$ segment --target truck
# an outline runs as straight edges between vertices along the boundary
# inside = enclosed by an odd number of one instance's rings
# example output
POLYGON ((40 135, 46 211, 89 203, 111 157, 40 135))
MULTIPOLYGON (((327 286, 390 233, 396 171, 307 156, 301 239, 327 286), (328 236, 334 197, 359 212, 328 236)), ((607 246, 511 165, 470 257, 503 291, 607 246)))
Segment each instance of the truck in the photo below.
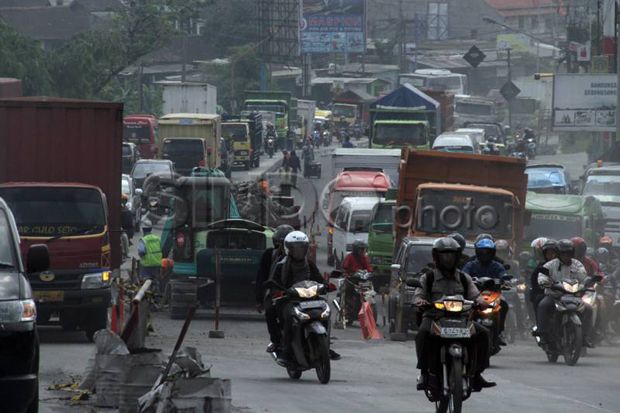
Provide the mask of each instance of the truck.
POLYGON ((292 119, 291 111, 293 106, 292 101, 292 96, 290 92, 278 91, 255 91, 249 90, 245 92, 244 110, 249 111, 264 111, 276 113, 276 121, 275 125, 278 141, 278 147, 284 148, 292 119))
POLYGON ((337 127, 345 129, 353 128, 358 121, 359 117, 357 105, 349 103, 334 102, 332 111, 335 121, 337 127))
POLYGON ((491 99, 476 96, 466 95, 455 95, 454 122, 454 127, 464 127, 467 123, 488 122, 493 123, 499 121, 499 117, 496 111, 496 103, 491 99))
POLYGON ((305 100, 299 99, 297 107, 298 107, 298 117, 301 121, 302 125, 302 134, 305 139, 312 136, 314 125, 315 114, 316 106, 316 102, 312 100, 305 100))
POLYGON ((0 155, 0 195, 13 211, 21 238, 21 253, 24 258, 30 246, 43 243, 47 245, 51 259, 49 271, 28 275, 37 307, 37 322, 41 324, 58 323, 66 330, 82 329, 91 340, 95 331, 106 328, 111 297, 110 284, 112 278, 120 275, 121 255, 120 251, 121 161, 123 104, 119 103, 34 97, 0 100, 0 140, 3 150, 0 155))
POLYGON ((442 92, 448 92, 456 94, 462 94, 467 93, 468 89, 467 75, 456 73, 443 69, 419 69, 412 73, 404 73, 399 75, 399 84, 402 85, 408 83, 415 87, 442 92))
POLYGON ((217 88, 211 84, 203 83, 172 81, 160 81, 155 83, 162 85, 163 89, 163 106, 162 110, 164 114, 175 113, 186 113, 217 114, 217 88))
POLYGON ((138 146, 142 158, 149 159, 155 158, 158 152, 157 141, 158 143, 157 132, 158 126, 156 117, 149 114, 133 114, 124 117, 123 122, 123 141, 133 143, 138 146))
POLYGON ((221 164, 220 150, 221 126, 221 115, 190 113, 172 113, 159 118, 159 132, 158 136, 159 158, 172 160, 178 173, 188 176, 193 168, 203 166, 210 168, 219 168, 221 164))
POLYGON ((591 246, 598 245, 599 238, 603 235, 605 227, 605 218, 600 201, 593 196, 558 194, 543 194, 528 192, 527 196, 526 209, 530 218, 525 226, 523 248, 529 247, 532 241, 541 236, 556 239, 569 239, 576 236, 584 238, 587 244, 591 246))
POLYGON ((246 171, 260 166, 260 155, 262 150, 263 140, 263 126, 261 113, 256 112, 252 112, 245 116, 226 116, 222 125, 222 136, 233 149, 234 153, 234 166, 243 166, 246 171))
POLYGON ((433 139, 442 130, 441 125, 440 106, 439 102, 409 84, 405 84, 384 97, 378 99, 370 105, 370 131, 369 148, 399 148, 408 147, 420 149, 429 149, 433 139))

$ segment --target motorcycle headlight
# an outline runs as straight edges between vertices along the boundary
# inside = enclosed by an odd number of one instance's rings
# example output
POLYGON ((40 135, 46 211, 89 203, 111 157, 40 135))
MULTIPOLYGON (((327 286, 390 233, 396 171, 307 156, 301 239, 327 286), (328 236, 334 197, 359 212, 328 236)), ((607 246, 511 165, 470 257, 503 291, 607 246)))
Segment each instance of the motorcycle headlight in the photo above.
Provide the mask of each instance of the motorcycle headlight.
POLYGON ((154 199, 150 199, 152 200, 149 200, 149 205, 152 207, 156 207, 158 204, 158 200, 154 199))
POLYGON ((310 319, 310 316, 307 314, 301 311, 296 307, 293 307, 295 315, 298 319, 302 320, 306 320, 310 319))
POLYGON ((576 293, 579 289, 579 285, 578 283, 572 284, 567 282, 563 282, 563 287, 567 292, 572 293, 576 293))
POLYGON ((486 314, 491 314, 493 312, 493 308, 487 308, 481 311, 483 312, 481 313, 486 314))
POLYGON ((315 285, 309 288, 295 288, 296 293, 297 293, 300 298, 311 298, 317 295, 318 291, 318 287, 319 286, 315 285))
POLYGON ((463 302, 461 301, 444 301, 444 306, 447 312, 461 312, 463 308, 463 302))
POLYGON ((521 283, 517 285, 517 290, 520 292, 525 292, 527 289, 527 285, 525 283, 521 283))
POLYGON ((110 284, 111 275, 109 271, 105 271, 97 273, 85 274, 82 278, 81 289, 91 289, 104 288, 110 284))

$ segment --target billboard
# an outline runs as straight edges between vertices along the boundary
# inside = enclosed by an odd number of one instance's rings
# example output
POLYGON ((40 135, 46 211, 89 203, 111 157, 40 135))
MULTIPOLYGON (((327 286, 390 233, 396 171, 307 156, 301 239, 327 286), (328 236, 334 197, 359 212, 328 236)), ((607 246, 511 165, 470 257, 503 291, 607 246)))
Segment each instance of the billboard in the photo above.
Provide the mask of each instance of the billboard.
POLYGON ((366 8, 366 0, 303 0, 303 15, 301 25, 301 44, 302 53, 364 53, 366 44, 365 38, 366 18, 365 14, 366 8))
POLYGON ((300 55, 300 30, 301 8, 301 0, 258 0, 256 3, 256 13, 258 24, 259 39, 258 37, 259 54, 266 62, 289 64, 295 63, 295 59, 300 55))
POLYGON ((616 74, 561 74, 554 77, 553 100, 553 130, 558 131, 583 131, 616 132, 616 127, 615 117, 617 88, 616 83, 616 74))

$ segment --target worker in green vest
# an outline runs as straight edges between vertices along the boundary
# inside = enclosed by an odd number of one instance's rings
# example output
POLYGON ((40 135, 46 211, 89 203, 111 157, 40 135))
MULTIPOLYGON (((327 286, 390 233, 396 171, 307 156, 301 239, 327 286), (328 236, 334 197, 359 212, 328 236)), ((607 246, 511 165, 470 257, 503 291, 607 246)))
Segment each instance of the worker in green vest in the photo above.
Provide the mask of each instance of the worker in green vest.
POLYGON ((152 223, 148 220, 144 220, 142 224, 142 228, 144 236, 138 243, 138 253, 140 257, 140 277, 142 280, 151 279, 154 284, 155 288, 160 288, 161 277, 160 277, 162 261, 162 254, 161 241, 158 235, 152 234, 152 223))

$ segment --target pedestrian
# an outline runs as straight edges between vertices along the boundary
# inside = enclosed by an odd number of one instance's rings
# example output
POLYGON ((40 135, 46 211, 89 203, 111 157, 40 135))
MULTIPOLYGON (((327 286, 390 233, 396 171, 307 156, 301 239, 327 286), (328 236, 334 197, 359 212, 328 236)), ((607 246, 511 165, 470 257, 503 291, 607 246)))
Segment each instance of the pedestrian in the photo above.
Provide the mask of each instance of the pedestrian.
POLYGON ((304 162, 304 175, 306 178, 309 174, 309 169, 311 165, 314 160, 314 153, 311 140, 309 139, 308 139, 303 149, 302 154, 302 159, 304 162))
POLYGON ((143 223, 142 230, 144 235, 138 244, 138 254, 140 257, 140 271, 139 273, 141 282, 147 279, 151 279, 155 289, 162 291, 160 284, 161 280, 162 252, 160 237, 152 233, 152 223, 148 220, 144 220, 143 223))
POLYGON ((296 188, 297 179, 297 175, 300 170, 301 172, 301 162, 294 150, 291 150, 290 155, 289 165, 291 170, 292 176, 292 186, 296 188))

